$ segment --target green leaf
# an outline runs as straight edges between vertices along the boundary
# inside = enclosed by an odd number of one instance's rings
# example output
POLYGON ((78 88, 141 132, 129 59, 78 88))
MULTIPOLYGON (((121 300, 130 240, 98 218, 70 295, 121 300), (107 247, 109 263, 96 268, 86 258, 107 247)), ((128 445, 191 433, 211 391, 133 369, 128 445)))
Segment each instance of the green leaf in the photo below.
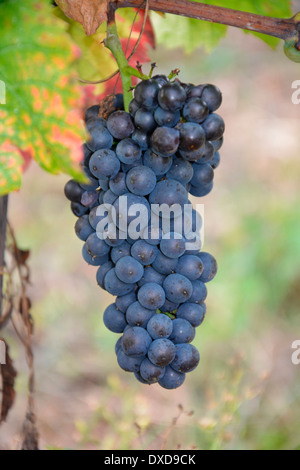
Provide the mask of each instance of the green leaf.
MULTIPOLYGON (((172 15, 166 15, 163 17, 153 13, 151 17, 153 22, 157 43, 169 49, 180 47, 189 53, 201 46, 209 53, 215 47, 216 47, 222 37, 224 37, 227 31, 227 27, 213 23, 172 15)), ((291 2, 287 0, 274 0, 271 2, 267 0, 211 0, 207 1, 195 0, 201 3, 211 4, 233 9, 262 15, 287 18, 292 16, 291 6, 291 2)), ((245 31, 258 37, 272 47, 276 47, 279 41, 279 39, 253 32, 245 31)))
POLYGON ((46 170, 52 173, 64 172, 78 179, 84 179, 79 165, 82 158, 81 142, 84 136, 83 126, 81 120, 79 101, 79 87, 74 81, 73 66, 76 56, 76 51, 66 31, 65 23, 54 16, 52 6, 47 2, 39 2, 35 0, 8 0, 0 5, 0 25, 1 35, 0 58, 0 79, 6 86, 6 103, 0 106, 0 173, 1 177, 0 195, 7 193, 20 187, 23 162, 22 154, 30 155, 46 170))

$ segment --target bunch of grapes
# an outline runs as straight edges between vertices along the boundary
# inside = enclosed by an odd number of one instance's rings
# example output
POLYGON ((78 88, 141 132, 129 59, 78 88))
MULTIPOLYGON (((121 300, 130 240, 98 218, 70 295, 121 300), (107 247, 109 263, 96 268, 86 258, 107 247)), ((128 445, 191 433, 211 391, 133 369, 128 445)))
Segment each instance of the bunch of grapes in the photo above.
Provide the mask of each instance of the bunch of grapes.
POLYGON ((187 194, 199 197, 207 195, 213 188, 214 171, 220 163, 219 150, 223 142, 224 120, 215 112, 221 104, 222 96, 218 88, 209 84, 196 86, 173 81, 161 74, 138 83, 128 113, 123 110, 123 95, 116 95, 113 110, 105 119, 99 116, 99 106, 93 106, 86 111, 85 121, 90 137, 84 146, 83 169, 90 182, 81 185, 73 180, 66 184, 65 193, 71 204, 72 211, 78 218, 75 228, 77 236, 84 242, 82 254, 86 262, 98 267, 97 278, 98 285, 116 297, 115 302, 106 308, 103 319, 108 330, 121 335, 116 344, 117 361, 122 369, 133 373, 138 380, 145 384, 159 383, 163 388, 174 389, 184 382, 186 374, 196 368, 200 359, 199 352, 191 343, 195 336, 195 329, 203 322, 206 312, 207 283, 216 276, 217 266, 214 256, 200 250, 199 239, 200 216, 192 207, 187 194), (190 217, 184 218, 178 208, 191 208, 190 217), (170 209, 167 216, 156 208, 164 206, 170 209), (134 207, 139 207, 138 224, 137 217, 134 207), (121 202, 126 198, 126 206, 121 202))

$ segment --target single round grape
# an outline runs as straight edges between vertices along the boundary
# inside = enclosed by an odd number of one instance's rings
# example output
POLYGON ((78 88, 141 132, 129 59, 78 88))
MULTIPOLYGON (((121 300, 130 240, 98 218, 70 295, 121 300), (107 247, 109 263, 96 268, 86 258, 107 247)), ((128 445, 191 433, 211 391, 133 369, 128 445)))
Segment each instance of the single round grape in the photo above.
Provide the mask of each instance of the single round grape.
POLYGON ((150 335, 154 340, 156 339, 163 338, 167 338, 171 335, 173 328, 172 320, 166 315, 164 314, 154 314, 149 320, 147 326, 147 330, 150 335))
POLYGON ((205 146, 202 147, 203 150, 201 155, 199 159, 197 159, 195 163, 198 164, 198 163, 200 164, 208 162, 210 162, 214 155, 215 150, 214 149, 213 143, 209 141, 206 141, 205 146))
POLYGON ((150 150, 147 150, 144 154, 143 160, 143 164, 148 167, 152 169, 156 176, 157 175, 163 175, 168 172, 172 165, 173 160, 172 157, 163 157, 159 155, 156 154, 150 150))
POLYGON ((158 272, 151 266, 146 266, 144 269, 144 273, 142 277, 138 283, 139 288, 140 287, 147 283, 152 282, 162 285, 163 282, 166 276, 158 272))
POLYGON ((115 267, 115 272, 118 278, 122 281, 129 284, 138 282, 141 278, 143 274, 144 270, 142 265, 135 259, 131 256, 125 256, 118 260, 115 267))
POLYGON ((180 134, 180 141, 179 148, 185 152, 189 152, 200 149, 205 143, 206 138, 205 133, 201 125, 193 122, 187 122, 181 125, 179 130, 180 134))
POLYGON ((120 280, 117 276, 113 267, 106 275, 104 279, 104 283, 105 289, 106 290, 111 294, 115 296, 120 296, 125 295, 132 291, 134 289, 135 285, 133 284, 125 283, 120 280))
POLYGON ((120 336, 115 345, 115 350, 116 356, 120 350, 122 350, 121 342, 121 338, 120 336))
POLYGON ((75 225, 75 230, 76 234, 80 240, 84 241, 88 240, 87 239, 94 231, 93 227, 90 225, 89 220, 89 215, 85 214, 78 219, 75 225))
POLYGON ((203 102, 201 98, 197 97, 193 97, 189 99, 188 99, 183 109, 183 117, 188 121, 194 122, 200 124, 205 120, 209 113, 209 110, 206 104, 206 103, 203 102))
POLYGON ((123 163, 128 164, 132 164, 140 161, 141 157, 142 154, 141 149, 137 142, 129 138, 128 139, 124 139, 119 142, 116 148, 116 153, 119 160, 123 163))
POLYGON ((152 341, 150 336, 147 331, 143 328, 139 327, 130 327, 124 332, 121 343, 124 351, 128 356, 145 356, 147 353, 150 345, 152 341))
POLYGON ((209 115, 205 121, 203 122, 202 126, 205 132, 207 141, 208 140, 213 141, 220 139, 223 135, 225 130, 225 124, 221 116, 219 116, 219 115, 214 113, 209 115))
POLYGON ((137 298, 136 293, 132 291, 132 292, 129 293, 125 295, 116 297, 116 301, 115 302, 118 309, 124 313, 126 313, 127 310, 129 306, 135 302, 137 298))
POLYGON ((64 191, 66 198, 72 202, 76 202, 80 203, 83 190, 77 182, 73 180, 71 180, 67 182, 65 186, 64 191))
POLYGON ((162 274, 166 274, 167 275, 175 272, 176 267, 178 263, 178 259, 176 258, 169 258, 159 251, 153 263, 152 264, 153 269, 162 274))
POLYGON ((90 265, 95 266, 99 266, 107 262, 109 258, 108 254, 107 254, 103 256, 94 256, 90 254, 85 243, 83 246, 82 251, 82 255, 84 260, 90 265))
POLYGON ((160 246, 161 252, 166 256, 170 258, 178 258, 184 254, 185 250, 185 240, 181 235, 177 233, 172 232, 163 236, 160 246))
POLYGON ((134 98, 137 103, 141 106, 148 108, 152 108, 156 106, 158 102, 158 93, 160 88, 157 82, 152 79, 144 80, 139 83, 136 87, 134 93, 134 98))
POLYGON ((180 306, 177 311, 176 317, 179 318, 187 320, 193 327, 198 327, 203 322, 205 314, 204 315, 204 310, 201 305, 201 304, 194 303, 190 303, 190 301, 180 305, 180 306))
MULTIPOLYGON (((103 234, 105 243, 110 247, 117 247, 121 246, 124 242, 126 237, 126 233, 119 230, 114 223, 110 223, 107 228, 103 234)), ((98 235, 98 230, 97 233, 98 235)))
POLYGON ((210 164, 208 163, 203 163, 201 164, 194 164, 193 168, 194 172, 193 177, 191 180, 191 185, 195 186, 196 187, 201 187, 205 185, 209 185, 213 180, 214 176, 214 172, 210 164))
POLYGON ((138 372, 134 372, 134 375, 137 380, 141 383, 147 385, 151 385, 151 384, 142 378, 139 371, 138 372))
POLYGON ((158 253, 158 250, 156 246, 152 245, 151 245, 144 240, 137 240, 133 245, 131 249, 131 255, 143 265, 147 266, 148 265, 152 264, 156 257, 158 253))
POLYGON ((189 300, 189 302, 200 304, 206 299, 207 295, 207 288, 205 284, 202 280, 194 280, 196 281, 192 281, 193 292, 189 300))
POLYGON ((141 107, 136 112, 134 117, 134 121, 136 128, 143 131, 147 133, 152 132, 157 126, 157 124, 154 118, 153 112, 147 108, 141 107))
POLYGON ((165 370, 165 369, 156 365, 155 365, 148 360, 150 359, 145 358, 141 364, 140 369, 140 374, 143 379, 149 383, 155 383, 159 381, 164 376, 165 370))
POLYGON ((214 147, 215 152, 217 152, 222 146, 224 141, 224 137, 222 136, 221 138, 212 142, 212 143, 214 147))
POLYGON ((152 77, 152 79, 156 81, 158 84, 160 88, 164 85, 169 82, 169 78, 168 80, 167 76, 160 74, 158 74, 152 77))
POLYGON ((105 149, 100 149, 95 152, 91 157, 90 162, 90 170, 94 176, 98 178, 105 177, 110 178, 116 176, 120 169, 120 163, 113 150, 105 149))
POLYGON ((137 301, 133 302, 128 308, 126 312, 126 317, 127 323, 131 326, 139 326, 145 328, 146 328, 148 323, 152 316, 156 314, 154 310, 150 310, 144 307, 137 301))
POLYGON ((118 260, 124 257, 130 256, 131 246, 126 240, 120 246, 112 248, 110 255, 113 262, 117 264, 118 260))
POLYGON ((210 281, 216 276, 217 272, 217 263, 214 257, 210 254, 206 252, 200 252, 198 256, 201 260, 203 264, 203 271, 199 279, 200 280, 205 283, 209 282, 210 281))
POLYGON ((120 349, 117 354, 117 360, 120 367, 122 369, 127 372, 138 372, 140 368, 142 361, 143 363, 144 357, 143 356, 139 357, 130 356, 126 355, 124 351, 120 349))
POLYGON ((150 346, 148 352, 148 357, 151 362, 157 366, 164 367, 171 363, 174 359, 175 355, 175 346, 173 342, 166 338, 161 338, 153 341, 150 346))
POLYGON ((115 200, 119 197, 109 189, 109 190, 104 193, 103 198, 103 203, 109 210, 110 206, 115 202, 115 200))
POLYGON ((163 287, 166 294, 166 298, 172 302, 177 303, 182 303, 186 301, 191 297, 192 293, 192 285, 189 279, 182 275, 177 273, 175 274, 171 274, 167 276, 163 284, 163 287))
POLYGON ((102 125, 98 125, 91 128, 89 132, 90 132, 90 140, 88 140, 87 144, 88 148, 94 152, 100 149, 110 149, 113 143, 113 138, 112 136, 106 127, 102 125))
POLYGON ((99 286, 103 289, 104 289, 104 279, 106 275, 114 266, 114 265, 111 261, 107 261, 107 262, 101 265, 98 270, 96 275, 96 279, 99 286))
POLYGON ((187 92, 187 95, 188 99, 193 98, 191 97, 196 97, 201 98, 203 90, 205 86, 205 85, 194 85, 190 86, 187 92))
POLYGON ((180 120, 180 111, 173 112, 164 110, 160 107, 157 107, 154 113, 154 118, 157 124, 162 127, 171 127, 171 128, 176 126, 180 120))
POLYGON ((91 132, 94 128, 101 127, 106 127, 106 120, 98 116, 99 117, 93 117, 88 120, 85 124, 88 131, 89 132, 91 132))
POLYGON ((163 109, 167 111, 175 112, 179 110, 183 107, 186 100, 186 93, 183 87, 179 84, 175 82, 176 83, 168 83, 163 85, 158 94, 158 100, 159 106, 163 109))
POLYGON ((133 132, 135 128, 131 118, 130 114, 124 111, 114 111, 109 117, 107 121, 107 128, 114 138, 119 139, 124 139, 129 137, 133 132))
POLYGON ((93 256, 103 256, 109 253, 110 249, 107 245, 104 240, 100 239, 97 234, 97 233, 93 232, 88 238, 86 242, 86 246, 89 253, 93 256))
POLYGON ((104 312, 103 319, 105 326, 111 331, 115 333, 122 333, 127 324, 125 317, 123 313, 117 309, 115 304, 111 304, 106 308, 104 312))
POLYGON ((222 96, 221 92, 218 87, 215 86, 210 84, 207 84, 203 89, 201 96, 202 100, 204 101, 208 108, 210 112, 214 112, 215 111, 221 106, 222 102, 222 96))
POLYGON ((97 118, 99 116, 100 106, 98 105, 93 105, 86 110, 84 118, 85 122, 92 118, 97 118))
MULTIPOLYGON (((102 211, 99 210, 99 205, 98 207, 94 207, 90 212, 89 217, 89 223, 96 232, 98 224, 106 219, 108 220, 109 218, 109 214, 107 210, 103 211, 104 212, 102 216, 102 211)), ((106 227, 105 225, 104 229, 106 227)))
POLYGON ((126 177, 125 173, 121 172, 117 173, 112 179, 110 179, 109 183, 109 187, 111 191, 115 194, 119 196, 124 194, 129 191, 128 190, 126 184, 126 177))
POLYGON ((178 181, 182 184, 185 184, 191 181, 194 172, 192 164, 188 161, 185 161, 181 158, 175 157, 172 165, 166 176, 167 176, 168 179, 173 179, 178 181))
POLYGON ((99 195, 97 191, 95 190, 91 190, 93 191, 84 191, 82 195, 80 203, 84 206, 90 208, 95 206, 98 201, 99 195))
POLYGON ((207 195, 212 191, 213 187, 213 182, 211 182, 211 183, 207 185, 203 185, 199 187, 194 187, 196 186, 191 185, 189 190, 190 194, 196 197, 203 197, 207 195))
POLYGON ((200 356, 198 350, 193 345, 189 344, 177 344, 175 347, 175 357, 171 365, 171 366, 176 372, 186 373, 190 372, 195 369, 198 365, 200 360, 200 356))
POLYGON ((138 299, 142 306, 151 310, 155 310, 160 308, 164 304, 165 300, 165 294, 164 290, 161 286, 156 283, 151 282, 141 286, 139 290, 137 295, 138 299))
POLYGON ((192 281, 197 279, 200 278, 204 268, 201 260, 198 256, 192 255, 183 255, 179 260, 176 269, 176 273, 180 274, 186 277, 190 280, 192 281))
POLYGON ((173 330, 170 339, 174 344, 189 343, 194 340, 195 334, 195 328, 186 320, 181 318, 177 318, 173 320, 173 330))
POLYGON ((154 189, 156 185, 156 175, 151 168, 143 166, 138 166, 133 168, 127 173, 126 180, 126 184, 129 190, 134 194, 141 196, 145 196, 151 193, 154 189))
POLYGON ((153 133, 151 139, 151 144, 153 151, 163 156, 164 157, 168 157, 172 155, 177 151, 179 144, 179 131, 176 129, 168 127, 157 127, 153 133))
POLYGON ((167 366, 165 370, 165 373, 162 379, 159 380, 159 385, 164 388, 169 390, 178 388, 182 385, 185 379, 185 374, 175 371, 171 366, 167 366))
POLYGON ((162 238, 162 230, 158 227, 156 227, 151 225, 146 227, 145 228, 143 232, 142 237, 148 243, 152 245, 158 245, 160 242, 162 238))

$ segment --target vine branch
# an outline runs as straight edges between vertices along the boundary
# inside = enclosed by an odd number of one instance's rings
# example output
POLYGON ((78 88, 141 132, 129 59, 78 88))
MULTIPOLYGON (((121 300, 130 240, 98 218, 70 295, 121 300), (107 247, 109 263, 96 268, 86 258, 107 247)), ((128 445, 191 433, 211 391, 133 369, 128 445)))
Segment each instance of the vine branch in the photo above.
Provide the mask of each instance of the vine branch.
MULTIPOLYGON (((235 27, 276 37, 285 40, 295 36, 299 42, 300 36, 300 21, 299 14, 290 19, 275 18, 226 8, 187 0, 149 0, 149 9, 151 10, 173 14, 235 27)), ((140 7, 141 0, 117 0, 111 3, 115 9, 128 7, 132 7, 136 8, 140 7)), ((300 45, 298 42, 296 47, 300 49, 300 45)))

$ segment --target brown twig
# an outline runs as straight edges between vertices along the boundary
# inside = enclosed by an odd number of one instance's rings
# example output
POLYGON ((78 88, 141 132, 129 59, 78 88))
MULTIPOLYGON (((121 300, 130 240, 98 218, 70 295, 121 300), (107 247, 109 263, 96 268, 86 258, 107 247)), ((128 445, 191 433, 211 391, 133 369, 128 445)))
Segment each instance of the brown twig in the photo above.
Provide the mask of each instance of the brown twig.
MULTIPOLYGON (((149 9, 151 10, 173 14, 235 27, 276 37, 284 40, 300 34, 300 23, 298 17, 289 19, 274 18, 250 13, 202 3, 197 3, 193 1, 185 0, 149 0, 149 9)), ((136 8, 139 4, 141 0, 116 0, 115 5, 116 9, 120 8, 131 7, 136 8)))

